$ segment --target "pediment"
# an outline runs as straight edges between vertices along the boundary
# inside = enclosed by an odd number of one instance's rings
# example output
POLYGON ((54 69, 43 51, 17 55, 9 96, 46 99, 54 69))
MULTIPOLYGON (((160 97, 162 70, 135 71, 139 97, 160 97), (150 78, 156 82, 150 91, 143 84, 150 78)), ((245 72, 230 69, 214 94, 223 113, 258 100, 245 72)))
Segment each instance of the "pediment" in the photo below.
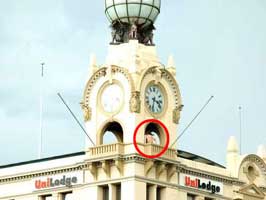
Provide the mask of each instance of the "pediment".
POLYGON ((239 190, 239 193, 242 194, 249 196, 255 197, 260 199, 264 199, 265 195, 261 190, 262 189, 258 188, 255 184, 251 184, 249 185, 244 187, 239 190))

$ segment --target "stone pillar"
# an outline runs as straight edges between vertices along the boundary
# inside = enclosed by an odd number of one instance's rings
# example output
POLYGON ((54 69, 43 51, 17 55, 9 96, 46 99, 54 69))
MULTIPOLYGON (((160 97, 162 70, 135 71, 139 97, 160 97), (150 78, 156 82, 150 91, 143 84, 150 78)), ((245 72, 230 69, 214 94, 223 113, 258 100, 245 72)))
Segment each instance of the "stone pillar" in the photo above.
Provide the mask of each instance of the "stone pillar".
POLYGON ((146 200, 146 183, 134 180, 130 180, 121 183, 121 199, 124 200, 146 200))
POLYGON ((146 200, 154 200, 158 198, 156 198, 157 192, 156 194, 157 186, 158 185, 151 185, 147 187, 147 191, 146 191, 149 195, 149 199, 146 200))
POLYGON ((178 198, 178 200, 187 200, 187 192, 184 191, 179 189, 176 189, 178 198))
POLYGON ((116 200, 116 186, 112 184, 110 184, 108 185, 109 189, 109 200, 116 200))
MULTIPOLYGON (((184 199, 180 198, 182 196, 179 196, 179 192, 178 192, 177 188, 171 188, 167 187, 163 189, 163 194, 164 192, 166 196, 167 194, 166 198, 162 198, 162 199, 173 200, 182 200, 184 199)), ((187 198, 186 196, 184 200, 187 200, 187 198)))
POLYGON ((58 193, 53 193, 52 196, 51 200, 62 200, 62 197, 61 199, 62 195, 58 193))
POLYGON ((97 190, 97 198, 95 199, 99 200, 102 200, 103 198, 103 188, 102 187, 98 187, 97 190))
POLYGON ((195 200, 203 200, 206 199, 202 196, 196 196, 195 200))

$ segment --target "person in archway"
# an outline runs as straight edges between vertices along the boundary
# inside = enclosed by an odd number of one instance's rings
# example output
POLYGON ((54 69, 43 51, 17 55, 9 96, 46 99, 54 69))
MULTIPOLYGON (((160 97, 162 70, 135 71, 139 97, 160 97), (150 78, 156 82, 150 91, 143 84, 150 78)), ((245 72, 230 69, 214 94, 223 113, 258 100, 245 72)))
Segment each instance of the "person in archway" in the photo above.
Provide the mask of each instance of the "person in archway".
POLYGON ((154 134, 150 131, 149 131, 145 133, 145 143, 148 144, 155 144, 156 142, 155 137, 154 139, 154 134))

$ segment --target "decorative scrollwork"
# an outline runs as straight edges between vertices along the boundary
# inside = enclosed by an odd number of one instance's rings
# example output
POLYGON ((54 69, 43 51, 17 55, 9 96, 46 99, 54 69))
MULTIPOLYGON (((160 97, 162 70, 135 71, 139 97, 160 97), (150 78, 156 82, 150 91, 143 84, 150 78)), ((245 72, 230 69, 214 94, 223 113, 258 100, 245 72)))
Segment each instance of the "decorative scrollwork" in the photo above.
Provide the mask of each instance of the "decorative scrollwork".
MULTIPOLYGON (((84 114, 84 118, 86 122, 87 121, 91 119, 91 107, 89 106, 90 104, 90 96, 93 88, 97 81, 101 78, 106 76, 107 72, 107 67, 102 67, 92 75, 92 76, 89 80, 86 86, 83 97, 83 102, 82 100, 81 106, 83 110, 84 114)), ((131 91, 135 91, 135 87, 134 82, 131 76, 126 68, 115 66, 111 66, 111 72, 112 74, 119 73, 123 74, 128 81, 130 86, 131 91)))
POLYGON ((141 103, 140 96, 140 92, 135 91, 133 92, 132 93, 130 101, 130 110, 131 112, 140 113, 141 103))
POLYGON ((183 105, 179 106, 179 107, 174 109, 173 112, 173 122, 177 124, 179 124, 180 118, 180 112, 182 111, 183 105))
POLYGON ((246 162, 251 163, 255 163, 260 169, 263 175, 264 174, 266 177, 266 163, 258 156, 254 154, 249 154, 251 155, 246 156, 242 161, 240 165, 240 168, 242 168, 244 163, 246 162))
POLYGON ((179 87, 174 77, 173 76, 167 69, 161 68, 158 66, 155 66, 151 67, 145 71, 143 73, 141 77, 140 76, 140 81, 138 84, 138 88, 136 88, 140 91, 141 84, 145 77, 149 74, 153 74, 158 77, 159 74, 162 78, 163 78, 169 83, 170 87, 172 90, 175 100, 175 108, 178 109, 182 108, 183 107, 180 92, 179 87), (159 73, 158 74, 158 69, 161 72, 159 73))

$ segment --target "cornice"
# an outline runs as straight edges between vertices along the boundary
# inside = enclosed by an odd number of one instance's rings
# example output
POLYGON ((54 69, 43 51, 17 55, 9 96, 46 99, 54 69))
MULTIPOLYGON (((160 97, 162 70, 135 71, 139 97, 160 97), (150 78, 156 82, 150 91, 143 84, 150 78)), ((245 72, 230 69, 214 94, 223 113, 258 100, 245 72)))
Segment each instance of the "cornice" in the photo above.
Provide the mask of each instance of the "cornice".
MULTIPOLYGON (((109 161, 113 165, 117 160, 122 162, 123 164, 130 163, 134 163, 145 164, 149 160, 137 154, 133 153, 134 154, 122 155, 120 154, 116 155, 98 158, 83 160, 85 161, 80 163, 73 166, 61 167, 61 168, 45 170, 37 172, 16 175, 5 177, 0 178, 0 184, 12 183, 13 182, 23 181, 38 177, 44 176, 48 176, 65 173, 77 171, 88 170, 90 163, 96 164, 99 168, 102 161, 109 161)), ((208 171, 204 171, 199 169, 192 168, 182 164, 178 161, 164 158, 158 158, 152 160, 156 163, 162 163, 174 165, 177 169, 177 173, 183 173, 192 175, 220 182, 231 185, 237 185, 241 186, 246 184, 235 178, 225 176, 208 171)))
POLYGON ((220 182, 227 184, 236 185, 243 185, 244 183, 235 178, 229 177, 222 175, 214 173, 209 171, 205 171, 198 169, 193 168, 185 166, 186 165, 181 165, 178 167, 178 171, 181 173, 183 173, 208 179, 220 182))
POLYGON ((83 165, 80 165, 69 167, 57 169, 51 170, 50 168, 49 170, 36 172, 23 174, 19 174, 7 177, 0 178, 0 185, 2 184, 15 182, 22 181, 26 181, 37 177, 48 176, 59 174, 72 172, 77 171, 79 171, 83 169, 87 165, 81 164, 83 165))

